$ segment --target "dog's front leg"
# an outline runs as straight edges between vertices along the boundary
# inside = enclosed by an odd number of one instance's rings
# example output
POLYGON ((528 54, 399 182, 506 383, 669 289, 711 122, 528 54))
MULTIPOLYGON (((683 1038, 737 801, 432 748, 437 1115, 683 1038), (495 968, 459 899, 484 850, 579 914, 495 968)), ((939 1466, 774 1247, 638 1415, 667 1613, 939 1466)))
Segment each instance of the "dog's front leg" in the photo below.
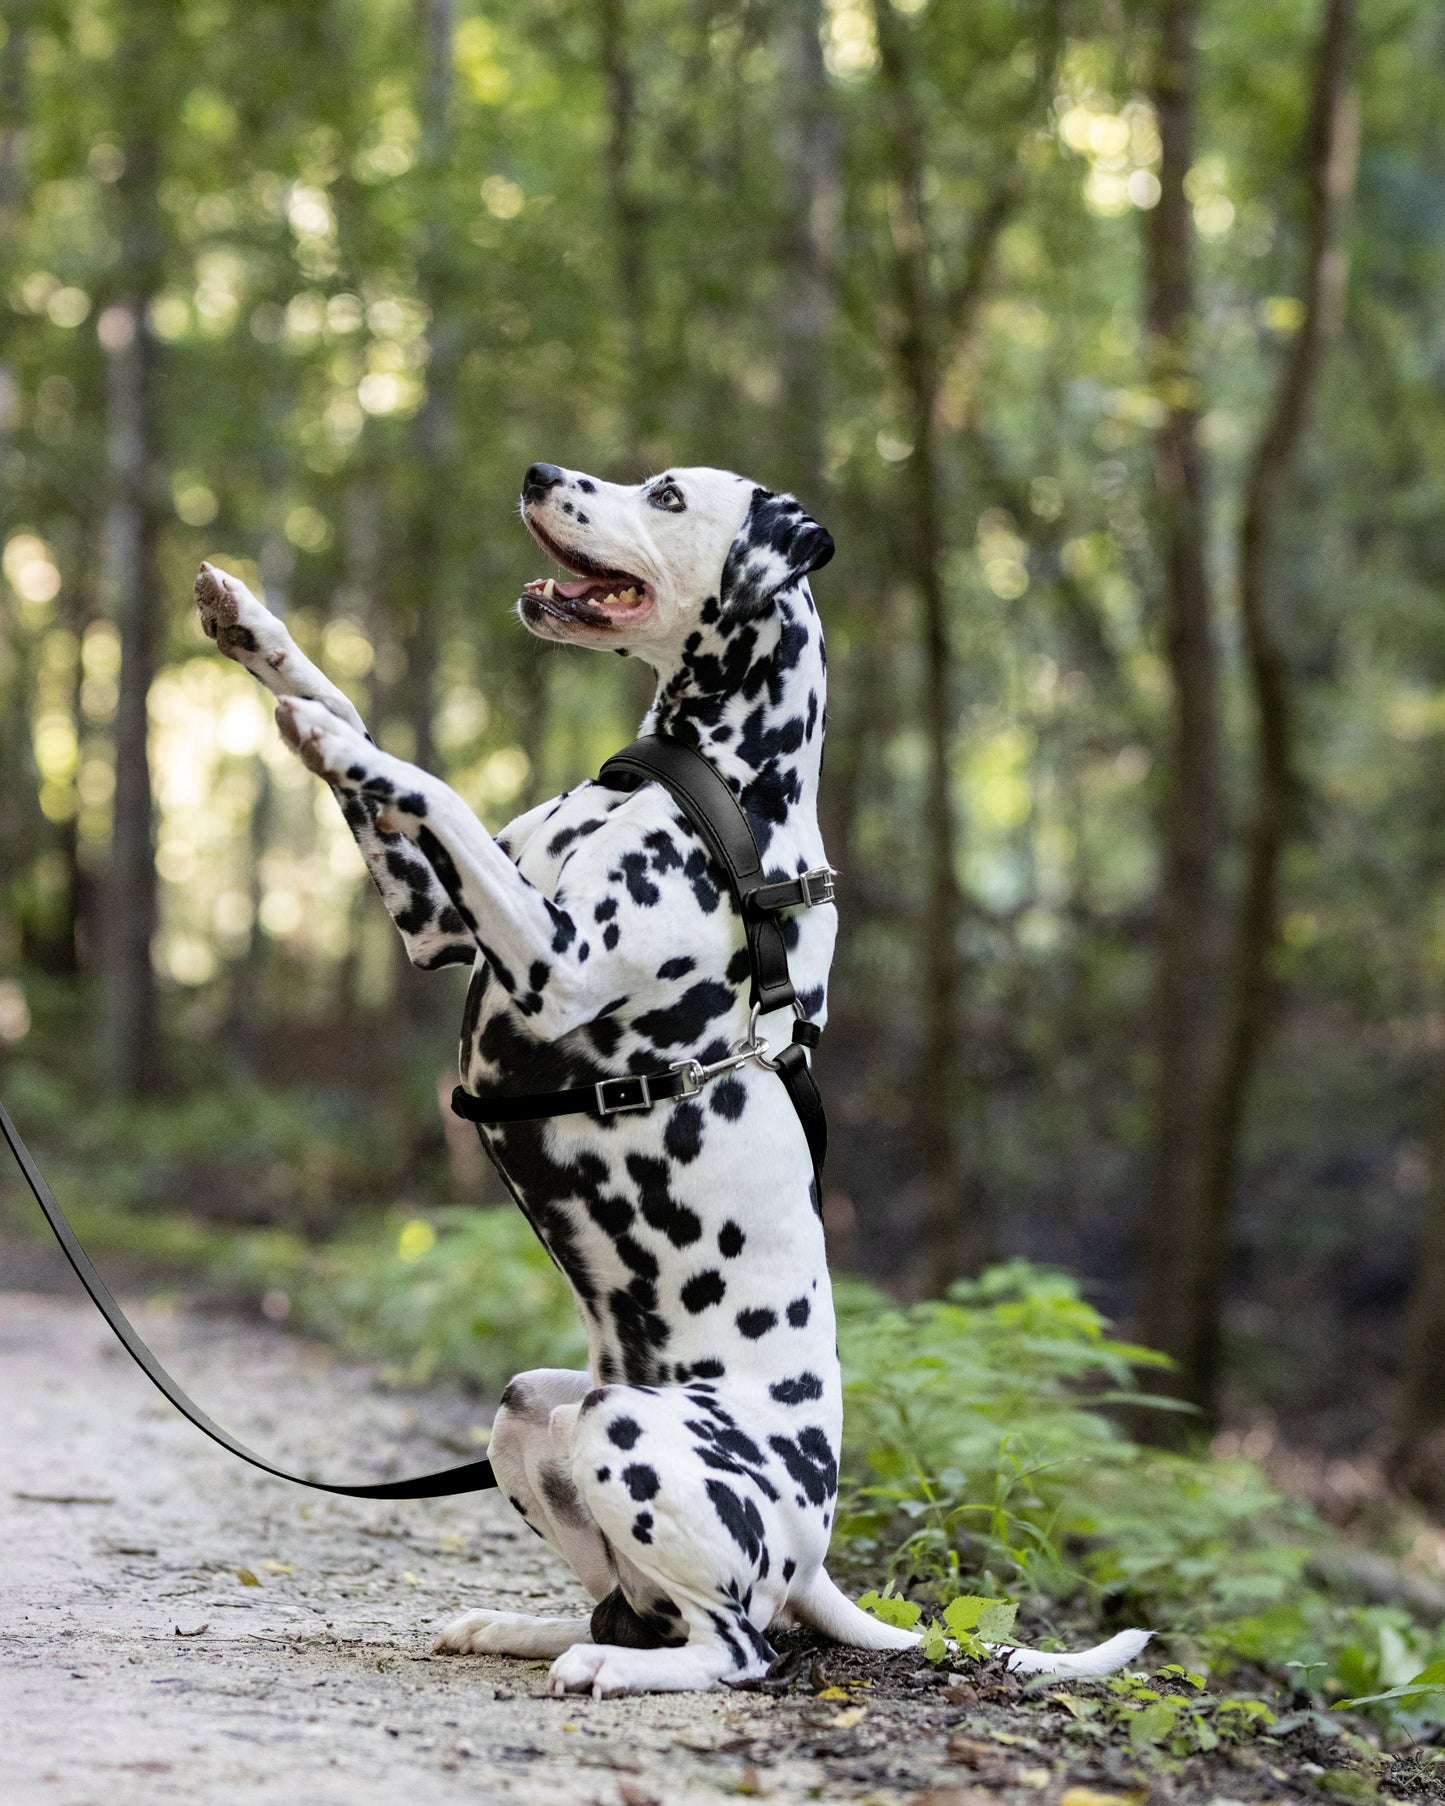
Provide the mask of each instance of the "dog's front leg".
MULTIPOLYGON (((371 743, 361 716, 349 699, 297 646, 283 623, 260 602, 239 579, 204 563, 196 582, 195 596, 204 630, 226 656, 243 666, 279 699, 297 699, 322 708, 355 735, 371 743)), ((340 796, 345 817, 385 904, 402 935, 411 963, 425 969, 473 961, 477 947, 429 865, 394 832, 384 832, 377 824, 378 805, 371 800, 355 794, 340 796)))
POLYGON ((285 699, 277 707, 277 721, 284 738, 308 767, 333 784, 351 821, 357 810, 369 810, 379 832, 405 837, 422 856, 446 895, 455 921, 470 938, 472 951, 480 951, 517 1010, 539 1039, 551 1040, 592 1019, 608 998, 601 960, 588 967, 586 946, 572 917, 528 881, 459 795, 441 780, 376 748, 315 702, 285 699))
POLYGON ((284 624, 251 593, 244 583, 208 563, 202 563, 195 585, 195 598, 204 630, 222 653, 244 667, 278 698, 294 697, 317 702, 358 733, 369 739, 363 720, 349 698, 300 650, 284 624))

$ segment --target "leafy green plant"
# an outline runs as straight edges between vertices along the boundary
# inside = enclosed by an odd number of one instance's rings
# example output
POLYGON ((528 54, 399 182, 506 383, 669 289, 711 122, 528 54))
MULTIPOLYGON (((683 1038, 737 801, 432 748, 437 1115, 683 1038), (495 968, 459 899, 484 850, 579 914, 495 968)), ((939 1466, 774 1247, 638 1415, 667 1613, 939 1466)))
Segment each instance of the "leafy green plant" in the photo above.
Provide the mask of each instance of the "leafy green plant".
POLYGON ((530 1227, 514 1208, 439 1212, 427 1217, 390 1217, 384 1232, 333 1245, 312 1271, 299 1296, 304 1318, 359 1351, 389 1356, 404 1365, 406 1378, 420 1383, 436 1374, 466 1378, 495 1392, 516 1372, 535 1366, 582 1366, 586 1358, 585 1341, 571 1293, 530 1227))
MULTIPOLYGON (((1112 1605, 1219 1674, 1244 1661, 1295 1674, 1293 1689, 1316 1709, 1338 1700, 1364 1712, 1393 1738, 1408 1739, 1445 1720, 1445 1696, 1434 1665, 1445 1653, 1445 1627, 1432 1636, 1398 1609, 1347 1605, 1311 1580, 1307 1564, 1329 1534, 1304 1506, 1285 1497, 1251 1463, 1158 1453, 1129 1441, 1108 1408, 1138 1400, 1133 1374, 1160 1357, 1109 1338, 1106 1325, 1067 1277, 1013 1263, 954 1289, 948 1300, 901 1309, 857 1281, 839 1285, 840 1335, 846 1386, 844 1481, 837 1536, 845 1554, 890 1576, 884 1592, 865 1596, 892 1623, 914 1604, 894 1587, 940 1603, 947 1632, 949 1604, 1015 1593, 1041 1604, 1112 1605)), ((1134 1735, 1159 1733, 1160 1743, 1195 1736, 1177 1706, 1162 1704, 1134 1735)), ((932 1634, 921 1605, 908 1623, 932 1634)), ((942 1652, 945 1627, 928 1647, 942 1652)))

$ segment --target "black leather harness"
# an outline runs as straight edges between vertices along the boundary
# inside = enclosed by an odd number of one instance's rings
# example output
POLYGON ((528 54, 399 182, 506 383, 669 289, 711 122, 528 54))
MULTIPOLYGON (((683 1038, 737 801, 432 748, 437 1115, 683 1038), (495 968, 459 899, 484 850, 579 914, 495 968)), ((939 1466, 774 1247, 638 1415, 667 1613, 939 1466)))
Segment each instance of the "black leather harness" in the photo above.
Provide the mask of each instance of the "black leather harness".
POLYGON ((826 1115, 806 1055, 819 1044, 822 1029, 802 1016, 790 972, 780 917, 784 911, 834 902, 833 871, 822 866, 789 880, 765 884, 761 856, 749 821, 737 797, 705 755, 676 740, 654 735, 639 739, 605 762, 598 780, 610 788, 631 789, 649 780, 663 784, 703 839, 715 863, 725 873, 743 923, 751 974, 749 1035, 727 1058, 706 1066, 692 1059, 655 1072, 625 1075, 555 1092, 479 1097, 458 1086, 452 1096, 452 1110, 469 1121, 489 1126, 575 1114, 609 1115, 650 1109, 653 1105, 694 1095, 709 1080, 752 1060, 778 1073, 802 1125, 814 1167, 815 1207, 821 1209, 821 1176, 827 1141, 826 1115), (798 1011, 790 1041, 774 1059, 755 1031, 759 1015, 792 1005, 798 1011))
MULTIPOLYGON (((779 1073, 802 1123, 815 1169, 815 1206, 821 1207, 821 1166, 826 1148, 826 1120, 804 1051, 816 1046, 821 1030, 799 1016, 790 1042, 774 1062, 755 1035, 757 1013, 797 1003, 777 915, 781 910, 833 901, 832 873, 824 867, 783 883, 764 885, 757 845, 742 809, 720 776, 702 755, 674 741, 647 736, 604 764, 599 780, 626 788, 651 778, 664 783, 701 834, 725 873, 743 916, 752 971, 753 1018, 748 1050, 716 1064, 719 1071, 755 1058, 779 1073)), ((371 1484, 335 1484, 296 1474, 256 1454, 209 1418, 166 1371, 126 1317, 85 1252, 4 1106, 0 1103, 0 1131, 73 1270, 113 1332, 152 1383, 184 1417, 220 1446, 265 1473, 315 1490, 362 1499, 401 1500, 438 1497, 484 1490, 499 1484, 486 1459, 407 1479, 371 1484)), ((482 1101, 457 1088, 452 1108, 478 1123, 500 1123, 585 1111, 606 1115, 692 1094, 716 1070, 688 1061, 663 1073, 624 1076, 572 1091, 482 1101)))

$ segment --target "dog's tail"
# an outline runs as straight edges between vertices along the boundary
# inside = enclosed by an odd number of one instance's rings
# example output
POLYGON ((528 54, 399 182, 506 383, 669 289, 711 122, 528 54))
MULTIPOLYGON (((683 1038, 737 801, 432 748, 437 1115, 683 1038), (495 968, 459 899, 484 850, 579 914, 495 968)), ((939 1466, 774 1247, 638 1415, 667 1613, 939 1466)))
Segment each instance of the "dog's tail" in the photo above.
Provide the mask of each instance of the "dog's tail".
MULTIPOLYGON (((788 1607, 801 1623, 846 1646, 877 1650, 915 1647, 921 1639, 916 1633, 883 1623, 850 1601, 820 1568, 812 1582, 789 1598, 788 1607)), ((1056 1654, 1008 1645, 990 1646, 1007 1652, 1007 1666, 1015 1672, 1082 1679, 1099 1678, 1120 1669, 1138 1655, 1151 1637, 1148 1631, 1127 1630, 1088 1650, 1072 1654, 1056 1654)))

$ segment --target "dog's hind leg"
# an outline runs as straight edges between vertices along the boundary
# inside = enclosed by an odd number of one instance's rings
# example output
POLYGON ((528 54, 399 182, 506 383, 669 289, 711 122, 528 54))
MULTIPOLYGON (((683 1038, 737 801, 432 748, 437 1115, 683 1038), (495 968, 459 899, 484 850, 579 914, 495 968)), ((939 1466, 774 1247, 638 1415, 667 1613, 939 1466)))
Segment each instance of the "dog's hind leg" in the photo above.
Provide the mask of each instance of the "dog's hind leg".
MULTIPOLYGON (((538 1370, 516 1377, 503 1392, 489 1444, 489 1455, 501 1489, 525 1522, 564 1558, 594 1599, 603 1600, 617 1586, 617 1575, 605 1541, 572 1482, 559 1443, 570 1449, 569 1427, 592 1381, 585 1372, 538 1370)), ((446 1625, 434 1645, 434 1651, 552 1658, 592 1635, 590 1618, 545 1618, 499 1610, 471 1611, 446 1625)))

